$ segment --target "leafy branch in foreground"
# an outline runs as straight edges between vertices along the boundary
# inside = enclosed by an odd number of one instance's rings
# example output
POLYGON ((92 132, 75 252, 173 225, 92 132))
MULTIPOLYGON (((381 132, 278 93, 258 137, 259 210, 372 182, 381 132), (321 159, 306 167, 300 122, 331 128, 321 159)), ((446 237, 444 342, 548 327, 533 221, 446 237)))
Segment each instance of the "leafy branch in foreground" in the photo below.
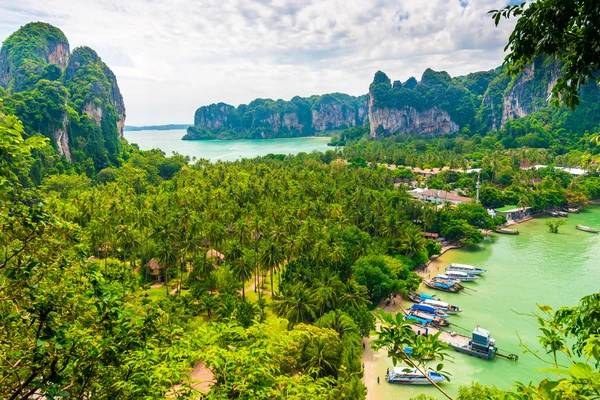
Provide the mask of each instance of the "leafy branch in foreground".
POLYGON ((579 105, 579 88, 591 79, 600 82, 600 78, 597 72, 600 68, 600 3, 596 0, 541 0, 533 2, 525 2, 489 12, 497 26, 502 18, 519 17, 505 49, 509 51, 504 61, 509 73, 516 76, 538 56, 550 56, 555 58, 561 66, 561 74, 552 90, 554 104, 558 105, 561 101, 572 109, 579 105))
POLYGON ((409 322, 403 320, 403 315, 400 313, 393 315, 380 309, 377 318, 380 323, 377 333, 380 336, 372 342, 372 347, 376 350, 385 348, 393 362, 394 366, 398 363, 404 363, 416 369, 426 377, 430 383, 449 399, 453 398, 438 385, 430 379, 428 372, 433 371, 442 374, 449 380, 451 375, 449 372, 443 370, 444 366, 442 362, 447 358, 451 358, 447 352, 450 348, 450 346, 438 340, 440 333, 424 336, 417 335, 412 328, 409 322), (435 367, 436 368, 432 368, 426 363, 439 361, 435 367), (406 346, 412 348, 410 357, 405 350, 406 346))

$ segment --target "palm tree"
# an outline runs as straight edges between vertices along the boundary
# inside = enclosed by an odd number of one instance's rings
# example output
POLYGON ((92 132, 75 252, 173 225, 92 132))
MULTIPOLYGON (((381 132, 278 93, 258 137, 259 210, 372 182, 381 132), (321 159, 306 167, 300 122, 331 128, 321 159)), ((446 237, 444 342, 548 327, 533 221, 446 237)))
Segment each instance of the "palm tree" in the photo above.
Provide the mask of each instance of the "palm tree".
POLYGON ((217 300, 215 295, 210 294, 206 294, 201 297, 199 302, 201 309, 207 313, 207 316, 209 320, 211 320, 212 314, 218 307, 219 303, 217 300))
POLYGON ((252 266, 244 262, 243 255, 244 257, 244 252, 241 243, 236 240, 230 243, 226 258, 230 264, 232 268, 233 273, 238 276, 242 284, 242 297, 245 301, 245 292, 246 278, 252 274, 252 266))
POLYGON ((290 328, 299 323, 312 321, 316 315, 316 307, 310 298, 308 291, 302 282, 299 282, 285 292, 282 298, 275 299, 273 303, 273 309, 277 315, 288 320, 288 325, 290 328))
POLYGON ((308 360, 304 363, 304 367, 309 371, 311 371, 317 376, 323 377, 324 376, 337 376, 337 365, 339 361, 340 354, 336 352, 336 349, 330 347, 320 336, 312 339, 310 344, 307 349, 308 360))
POLYGON ((335 308, 338 299, 340 294, 343 290, 343 285, 336 274, 329 274, 318 280, 310 291, 310 299, 319 307, 320 311, 319 316, 323 316, 326 307, 331 309, 335 308))
POLYGON ((278 244, 270 237, 265 243, 261 252, 260 257, 260 261, 263 267, 270 272, 271 288, 271 294, 274 294, 273 269, 277 268, 284 260, 284 256, 278 244))
POLYGON ((349 316, 343 312, 339 310, 334 310, 329 312, 316 321, 315 325, 321 328, 328 328, 333 330, 337 332, 342 339, 348 335, 361 335, 357 327, 355 322, 349 316))
POLYGON ((423 250, 426 242, 422 232, 420 230, 416 225, 409 223, 405 226, 400 242, 400 247, 405 251, 406 256, 411 257, 415 254, 423 250))

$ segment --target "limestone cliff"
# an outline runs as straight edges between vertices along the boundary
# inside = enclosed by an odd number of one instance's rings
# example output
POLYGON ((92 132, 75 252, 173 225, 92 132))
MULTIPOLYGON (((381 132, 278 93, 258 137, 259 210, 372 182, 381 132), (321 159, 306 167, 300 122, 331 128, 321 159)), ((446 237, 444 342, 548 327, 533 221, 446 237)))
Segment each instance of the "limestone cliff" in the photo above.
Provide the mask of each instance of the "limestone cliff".
POLYGON ((556 61, 545 59, 538 59, 532 64, 526 67, 522 73, 511 82, 504 94, 501 125, 510 120, 524 117, 534 112, 541 107, 548 105, 548 98, 559 76, 559 68, 556 61))
POLYGON ((289 101, 265 99, 257 99, 248 104, 236 107, 223 103, 213 104, 201 107, 195 112, 194 126, 189 128, 187 134, 183 139, 192 140, 212 139, 267 138, 307 136, 314 135, 318 132, 345 129, 365 122, 368 111, 366 96, 355 97, 339 93, 334 93, 321 96, 312 96, 308 98, 294 97, 289 101))
POLYGON ((373 97, 370 95, 369 109, 370 135, 373 139, 398 132, 415 135, 427 135, 456 132, 459 128, 446 111, 435 106, 429 109, 418 111, 415 108, 406 106, 400 109, 394 108, 377 108, 373 106, 373 97))
POLYGON ((119 140, 123 134, 126 113, 124 104, 115 75, 92 49, 85 47, 76 48, 71 55, 68 40, 60 29, 45 23, 36 22, 25 25, 7 38, 0 49, 0 86, 8 90, 0 107, 6 107, 5 112, 15 113, 21 120, 28 134, 38 133, 50 138, 57 153, 74 162, 82 161, 90 157, 98 170, 108 166, 118 164, 119 140))
POLYGON ((374 139, 399 133, 415 135, 435 135, 458 132, 460 122, 475 115, 475 109, 470 100, 475 96, 463 86, 453 82, 448 74, 444 72, 437 72, 427 69, 418 83, 412 77, 404 85, 397 80, 392 86, 391 80, 383 72, 379 71, 370 87, 368 112, 370 127, 370 136, 374 139), (461 105, 461 109, 457 109, 457 103, 461 105))
POLYGON ((94 50, 88 47, 78 47, 72 53, 65 71, 64 78, 65 84, 70 91, 72 101, 77 105, 78 111, 86 113, 100 127, 104 119, 110 118, 111 126, 114 124, 119 139, 123 138, 123 129, 126 115, 124 101, 119 89, 115 75, 94 50))

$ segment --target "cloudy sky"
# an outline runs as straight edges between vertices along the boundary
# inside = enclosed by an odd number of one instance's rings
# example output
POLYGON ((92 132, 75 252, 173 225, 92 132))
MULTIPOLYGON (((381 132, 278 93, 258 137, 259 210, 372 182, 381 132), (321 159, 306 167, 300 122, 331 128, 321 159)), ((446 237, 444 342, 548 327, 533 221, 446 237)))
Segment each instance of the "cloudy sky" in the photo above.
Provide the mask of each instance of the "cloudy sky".
POLYGON ((447 70, 452 76, 494 68, 502 63, 503 49, 513 25, 512 20, 496 28, 486 11, 506 5, 508 0, 146 0, 0 0, 0 40, 4 39, 23 24, 32 21, 48 22, 62 29, 70 41, 71 49, 84 44, 94 48, 116 74, 126 104, 128 125, 141 125, 192 122, 195 109, 199 106, 221 101, 236 105, 261 97, 289 99, 295 95, 306 96, 338 91, 356 95, 365 94, 375 72, 382 69, 393 80, 420 77, 424 69, 447 70))

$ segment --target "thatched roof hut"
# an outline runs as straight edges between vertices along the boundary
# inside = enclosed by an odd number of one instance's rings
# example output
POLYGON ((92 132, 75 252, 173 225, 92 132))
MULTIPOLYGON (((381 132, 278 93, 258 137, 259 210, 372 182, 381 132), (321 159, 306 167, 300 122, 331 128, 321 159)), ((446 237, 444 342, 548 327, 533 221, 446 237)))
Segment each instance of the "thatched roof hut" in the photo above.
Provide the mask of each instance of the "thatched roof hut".
POLYGON ((147 262, 146 265, 146 266, 152 275, 159 275, 160 271, 162 267, 157 259, 154 258, 147 262))
POLYGON ((224 260, 225 258, 225 256, 221 253, 215 250, 216 249, 211 249, 207 252, 206 257, 209 258, 213 258, 219 260, 224 260))

